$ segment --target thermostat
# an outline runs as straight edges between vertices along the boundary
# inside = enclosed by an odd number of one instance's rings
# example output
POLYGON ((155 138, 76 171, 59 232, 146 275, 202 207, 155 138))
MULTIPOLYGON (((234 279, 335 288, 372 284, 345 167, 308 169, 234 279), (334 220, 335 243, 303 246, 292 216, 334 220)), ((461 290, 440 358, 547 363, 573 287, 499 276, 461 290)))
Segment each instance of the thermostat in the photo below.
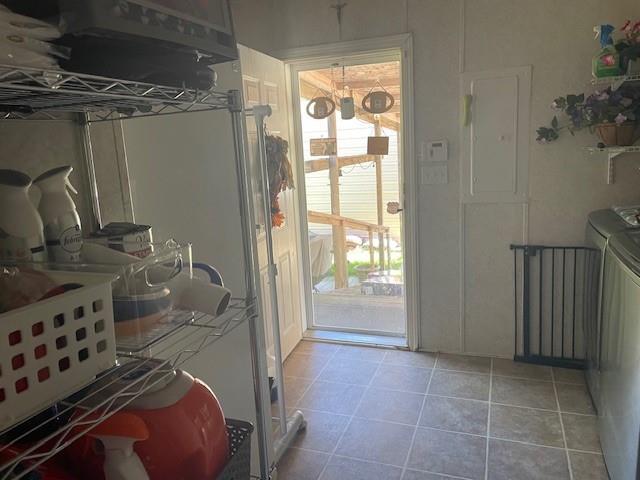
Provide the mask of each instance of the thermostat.
POLYGON ((448 159, 448 148, 446 140, 441 140, 439 141, 432 141, 427 143, 426 146, 423 157, 426 161, 431 162, 446 162, 448 159))

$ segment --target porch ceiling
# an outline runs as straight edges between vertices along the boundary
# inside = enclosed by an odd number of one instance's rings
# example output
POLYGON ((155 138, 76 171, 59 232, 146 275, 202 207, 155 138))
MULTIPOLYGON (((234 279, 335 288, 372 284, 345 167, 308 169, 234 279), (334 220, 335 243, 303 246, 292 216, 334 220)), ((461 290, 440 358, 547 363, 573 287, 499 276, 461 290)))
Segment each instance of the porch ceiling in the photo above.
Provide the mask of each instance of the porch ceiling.
MULTIPOLYGON (((311 98, 319 94, 318 89, 327 94, 333 93, 338 101, 343 96, 347 96, 349 89, 354 98, 356 107, 356 118, 370 123, 374 122, 374 116, 360 108, 362 98, 375 88, 379 89, 380 85, 394 97, 395 103, 391 110, 380 115, 381 126, 398 132, 400 126, 401 104, 401 84, 399 62, 389 62, 385 63, 347 66, 344 70, 344 78, 342 67, 300 72, 300 91, 303 98, 311 98)), ((336 107, 339 109, 339 102, 336 107)))

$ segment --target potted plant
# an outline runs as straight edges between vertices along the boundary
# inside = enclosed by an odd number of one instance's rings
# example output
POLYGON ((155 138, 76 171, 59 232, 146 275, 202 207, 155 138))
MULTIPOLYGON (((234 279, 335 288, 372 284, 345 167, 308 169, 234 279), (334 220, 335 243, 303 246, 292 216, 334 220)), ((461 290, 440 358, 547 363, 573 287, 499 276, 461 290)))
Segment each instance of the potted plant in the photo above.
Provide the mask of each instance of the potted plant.
POLYGON ((575 131, 587 128, 598 135, 602 143, 606 146, 625 146, 632 145, 638 138, 638 125, 640 121, 640 89, 626 86, 614 91, 611 87, 601 91, 597 91, 587 97, 583 94, 570 94, 564 97, 558 97, 552 104, 552 108, 563 113, 566 118, 562 123, 557 116, 552 117, 551 126, 543 126, 537 129, 537 141, 543 143, 551 142, 559 138, 561 130, 567 130, 573 135, 575 131))

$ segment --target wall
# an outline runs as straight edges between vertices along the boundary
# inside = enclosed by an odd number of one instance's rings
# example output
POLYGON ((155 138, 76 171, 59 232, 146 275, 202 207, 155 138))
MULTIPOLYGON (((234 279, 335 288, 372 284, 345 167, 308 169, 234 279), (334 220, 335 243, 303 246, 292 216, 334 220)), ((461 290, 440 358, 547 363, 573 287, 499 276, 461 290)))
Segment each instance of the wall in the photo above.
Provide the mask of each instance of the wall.
MULTIPOLYGON (((35 178, 46 170, 63 165, 71 165, 74 169, 70 177, 72 183, 80 193, 74 198, 85 233, 93 229, 91 209, 90 191, 85 182, 86 175, 85 170, 82 129, 78 123, 71 120, 51 121, 47 120, 37 121, 9 120, 0 122, 0 168, 18 169, 35 178)), ((100 202, 103 218, 103 223, 130 220, 130 202, 126 201, 120 180, 127 176, 118 168, 123 155, 112 140, 119 130, 119 126, 108 122, 95 124, 91 127, 96 166, 96 173, 100 195, 100 202)), ((39 202, 39 190, 34 187, 30 192, 35 205, 39 202)))
POLYGON ((419 187, 420 306, 421 346, 427 350, 460 351, 479 354, 509 356, 513 354, 512 259, 508 246, 513 242, 581 244, 587 212, 617 204, 639 203, 639 157, 628 154, 618 161, 617 183, 606 186, 604 159, 587 155, 581 147, 594 144, 595 138, 586 133, 560 139, 555 145, 537 145, 533 128, 548 123, 553 113, 548 106, 556 96, 588 88, 591 58, 597 49, 592 32, 593 25, 608 22, 619 26, 624 19, 640 17, 640 9, 635 0, 537 0, 350 0, 343 12, 342 30, 338 29, 332 0, 271 0, 270 18, 253 14, 252 6, 263 4, 257 0, 233 0, 238 39, 249 46, 273 54, 288 48, 412 32, 414 40, 414 81, 416 152, 422 141, 446 138, 450 141, 449 184, 419 187), (525 204, 483 204, 463 205, 460 201, 459 168, 459 95, 460 73, 516 66, 533 65, 529 175, 529 201, 525 204), (262 39, 254 33, 267 21, 272 31, 262 39))

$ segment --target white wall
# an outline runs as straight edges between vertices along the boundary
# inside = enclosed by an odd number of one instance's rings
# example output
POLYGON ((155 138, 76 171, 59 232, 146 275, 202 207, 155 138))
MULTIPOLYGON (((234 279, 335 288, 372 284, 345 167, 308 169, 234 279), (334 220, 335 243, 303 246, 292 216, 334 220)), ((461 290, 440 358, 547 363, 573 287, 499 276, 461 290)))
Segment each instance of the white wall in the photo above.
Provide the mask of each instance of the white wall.
MULTIPOLYGON (((40 121, 8 120, 0 122, 0 168, 17 169, 35 178, 46 170, 63 165, 71 165, 74 169, 70 177, 71 181, 80 193, 74 198, 85 232, 89 232, 94 227, 91 223, 91 205, 89 188, 85 183, 85 170, 82 130, 78 123, 72 120, 50 121, 46 120, 40 121)), ((113 160, 118 157, 113 141, 113 126, 109 123, 93 125, 92 131, 96 157, 97 176, 101 193, 101 205, 103 213, 103 222, 127 220, 119 179, 119 173, 113 160)), ((33 188, 32 196, 35 202, 39 201, 39 193, 37 188, 33 188)))
MULTIPOLYGON (((420 186, 419 196, 420 300, 423 349, 511 356, 513 347, 512 257, 508 247, 511 242, 581 244, 587 212, 613 204, 639 203, 640 157, 629 155, 619 160, 616 185, 605 185, 605 160, 585 154, 581 147, 594 144, 595 138, 586 133, 560 139, 555 145, 537 145, 534 128, 548 123, 553 114, 548 105, 557 96, 589 87, 591 58, 599 47, 593 40, 592 26, 602 23, 621 24, 624 19, 640 17, 640 7, 636 0, 350 0, 343 11, 342 40, 362 39, 407 32, 413 33, 416 152, 421 141, 446 138, 450 141, 449 185, 420 186), (530 198, 527 204, 483 204, 463 205, 460 201, 459 170, 459 73, 517 66, 533 65, 529 175, 530 198)), ((234 0, 234 15, 240 41, 252 47, 272 53, 289 48, 335 42, 340 38, 332 0, 270 0, 269 18, 251 8, 264 3, 259 0, 234 0), (266 22, 271 26, 268 43, 254 33, 266 22)))

